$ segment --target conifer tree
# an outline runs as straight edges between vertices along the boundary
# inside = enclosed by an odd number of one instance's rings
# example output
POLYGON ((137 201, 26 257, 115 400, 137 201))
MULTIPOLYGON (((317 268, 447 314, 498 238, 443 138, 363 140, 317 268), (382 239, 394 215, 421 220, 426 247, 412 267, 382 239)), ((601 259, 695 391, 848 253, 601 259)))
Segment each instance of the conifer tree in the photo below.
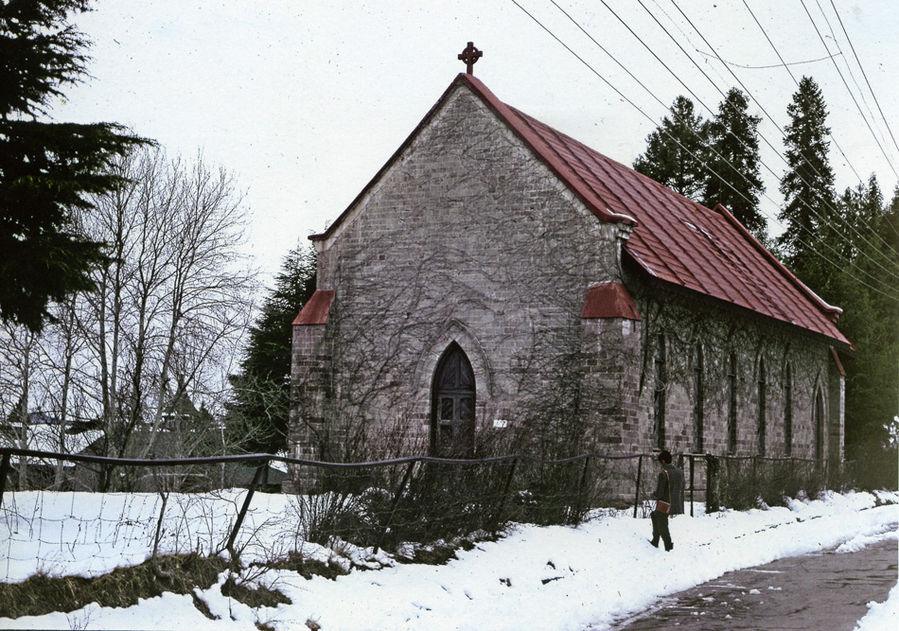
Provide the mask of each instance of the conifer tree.
POLYGON ((839 273, 833 274, 827 287, 828 296, 845 310, 838 325, 856 347, 855 355, 847 358, 846 403, 846 448, 850 458, 873 458, 885 439, 884 427, 899 409, 899 375, 895 359, 899 356, 899 304, 894 296, 864 279, 881 278, 891 272, 899 275, 899 223, 899 189, 890 205, 885 205, 877 180, 874 176, 854 189, 847 189, 839 200, 839 208, 847 226, 842 239, 841 266, 839 273), (866 238, 845 239, 845 232, 849 232, 866 238))
POLYGON ((766 222, 759 209, 759 198, 764 189, 760 174, 760 161, 757 126, 761 119, 749 113, 747 99, 740 90, 734 88, 729 90, 724 100, 720 103, 717 115, 708 125, 709 142, 708 163, 710 170, 705 176, 703 202, 709 209, 720 203, 726 208, 763 243, 767 237, 766 222))
POLYGON ((707 135, 707 125, 700 115, 694 113, 694 103, 684 96, 678 96, 670 108, 670 114, 663 119, 662 124, 647 137, 647 150, 634 160, 633 168, 637 171, 689 198, 699 200, 703 191, 706 170, 703 165, 705 153, 705 139, 707 135))
POLYGON ((274 288, 265 300, 260 314, 250 332, 250 339, 241 364, 241 372, 230 377, 233 394, 228 410, 226 423, 231 442, 247 452, 274 452, 284 449, 287 444, 291 359, 292 321, 315 290, 316 258, 311 250, 299 247, 288 253, 284 260, 274 288))
POLYGON ((784 206, 778 216, 787 228, 777 240, 792 270, 815 291, 826 283, 827 276, 836 270, 821 258, 828 255, 816 238, 833 218, 835 204, 834 175, 829 162, 827 137, 831 131, 826 125, 827 109, 820 89, 811 77, 803 77, 787 108, 791 121, 785 128, 785 152, 788 168, 781 181, 780 190, 784 197, 784 206))
POLYGON ((90 208, 89 195, 111 190, 119 180, 111 173, 110 160, 144 141, 124 133, 124 128, 110 123, 82 124, 48 121, 48 112, 53 100, 63 97, 62 86, 78 83, 85 72, 87 40, 67 22, 68 14, 87 10, 87 0, 8 0, 0 3, 0 198, 0 318, 38 330, 49 317, 48 302, 62 300, 66 295, 93 287, 89 272, 107 261, 101 244, 79 235, 72 225, 72 210, 90 208))

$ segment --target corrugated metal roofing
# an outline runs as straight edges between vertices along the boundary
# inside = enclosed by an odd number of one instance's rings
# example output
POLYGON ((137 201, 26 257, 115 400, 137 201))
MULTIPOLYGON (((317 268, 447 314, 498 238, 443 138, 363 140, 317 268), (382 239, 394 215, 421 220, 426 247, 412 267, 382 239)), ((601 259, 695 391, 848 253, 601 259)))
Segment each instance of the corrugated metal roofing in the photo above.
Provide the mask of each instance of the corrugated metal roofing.
MULTIPOLYGON (((416 128, 348 208, 324 233, 310 237, 314 240, 328 239, 349 215, 351 210, 400 156, 458 85, 464 85, 480 98, 586 206, 600 221, 636 224, 624 249, 649 275, 662 281, 707 295, 825 336, 845 347, 852 346, 835 325, 840 309, 828 305, 802 283, 766 249, 724 207, 706 208, 502 102, 474 76, 462 73, 457 77, 416 128)), ((295 323, 320 323, 324 305, 316 305, 315 314, 299 317, 295 323)))
POLYGON ((642 268, 653 277, 815 332, 848 346, 849 342, 834 324, 841 310, 827 304, 804 285, 769 252, 722 206, 711 210, 675 192, 626 166, 603 155, 574 139, 499 101, 480 81, 469 75, 460 75, 456 81, 464 82, 492 109, 496 112, 601 220, 620 221, 622 217, 632 217, 637 223, 624 248, 642 268))

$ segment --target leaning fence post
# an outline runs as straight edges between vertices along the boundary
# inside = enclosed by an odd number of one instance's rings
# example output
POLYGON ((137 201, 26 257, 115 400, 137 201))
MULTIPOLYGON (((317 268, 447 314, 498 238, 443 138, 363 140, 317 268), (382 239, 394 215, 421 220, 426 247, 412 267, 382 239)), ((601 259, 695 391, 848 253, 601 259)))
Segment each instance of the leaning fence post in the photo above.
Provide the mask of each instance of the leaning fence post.
POLYGON ((390 513, 387 520, 384 525, 380 536, 374 548, 374 552, 376 555, 383 545, 383 541, 391 525, 399 504, 401 498, 413 472, 414 466, 417 461, 413 459, 409 464, 402 480, 394 495, 390 513))
POLYGON ((503 513, 511 484, 518 462, 518 457, 514 457, 504 486, 497 514, 497 523, 501 522, 503 513))
POLYGON ((2 501, 9 469, 10 457, 10 451, 4 450, 2 461, 0 464, 0 507, 2 507, 2 501))
POLYGON ((248 510, 251 501, 257 487, 261 481, 264 472, 268 465, 268 460, 264 460, 257 468, 253 479, 249 487, 243 504, 239 512, 235 523, 229 538, 226 548, 231 553, 232 559, 235 555, 233 547, 236 537, 248 510))
POLYGON ((583 500, 584 488, 585 488, 590 456, 586 456, 584 460, 584 465, 581 473, 576 500, 575 510, 572 516, 571 523, 577 523, 580 519, 580 515, 583 505, 583 500))
POLYGON ((718 510, 718 495, 717 491, 719 471, 719 458, 707 452, 705 456, 706 466, 706 513, 715 512, 718 510))
POLYGON ((642 470, 642 463, 643 455, 641 454, 638 458, 638 466, 636 488, 635 493, 634 514, 634 518, 636 518, 638 509, 642 470))
POLYGON ((695 455, 689 455, 690 471, 690 514, 692 518, 694 515, 694 498, 695 482, 694 471, 695 455))

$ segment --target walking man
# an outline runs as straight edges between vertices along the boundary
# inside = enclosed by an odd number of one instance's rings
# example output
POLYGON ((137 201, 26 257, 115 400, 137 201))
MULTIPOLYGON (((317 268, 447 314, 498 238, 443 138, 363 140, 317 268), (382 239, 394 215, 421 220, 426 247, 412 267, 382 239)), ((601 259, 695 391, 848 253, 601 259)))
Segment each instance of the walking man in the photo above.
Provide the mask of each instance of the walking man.
POLYGON ((656 508, 651 512, 652 530, 652 538, 649 543, 658 548, 659 538, 663 541, 666 551, 672 551, 673 545, 669 530, 669 515, 683 514, 684 510, 683 501, 684 477, 682 472, 672 464, 672 457, 669 451, 663 449, 658 456, 660 470, 656 489, 652 496, 656 501, 656 508))

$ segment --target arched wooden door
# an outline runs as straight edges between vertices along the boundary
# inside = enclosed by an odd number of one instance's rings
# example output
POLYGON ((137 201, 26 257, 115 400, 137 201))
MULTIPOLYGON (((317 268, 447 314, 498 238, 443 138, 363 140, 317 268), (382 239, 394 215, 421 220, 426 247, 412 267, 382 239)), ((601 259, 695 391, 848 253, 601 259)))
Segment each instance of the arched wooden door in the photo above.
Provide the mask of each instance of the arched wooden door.
POLYGON ((471 365, 466 355, 459 345, 453 342, 444 352, 436 367, 432 388, 431 453, 440 457, 467 457, 472 456, 474 449, 475 408, 476 393, 475 380, 471 365))

